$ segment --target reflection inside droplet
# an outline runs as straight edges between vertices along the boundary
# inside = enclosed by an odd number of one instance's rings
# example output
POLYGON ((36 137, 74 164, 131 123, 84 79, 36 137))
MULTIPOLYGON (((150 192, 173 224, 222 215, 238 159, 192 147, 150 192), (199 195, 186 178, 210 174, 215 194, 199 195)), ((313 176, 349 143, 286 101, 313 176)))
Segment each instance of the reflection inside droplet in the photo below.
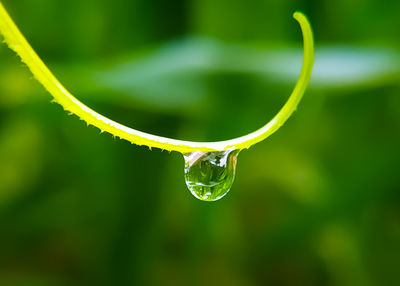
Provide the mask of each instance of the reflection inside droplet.
POLYGON ((200 151, 184 154, 185 164, 185 177, 186 185, 194 196, 199 199, 205 201, 217 201, 228 193, 233 183, 235 177, 237 157, 239 153, 239 150, 225 150, 227 151, 209 152, 204 152, 200 151))

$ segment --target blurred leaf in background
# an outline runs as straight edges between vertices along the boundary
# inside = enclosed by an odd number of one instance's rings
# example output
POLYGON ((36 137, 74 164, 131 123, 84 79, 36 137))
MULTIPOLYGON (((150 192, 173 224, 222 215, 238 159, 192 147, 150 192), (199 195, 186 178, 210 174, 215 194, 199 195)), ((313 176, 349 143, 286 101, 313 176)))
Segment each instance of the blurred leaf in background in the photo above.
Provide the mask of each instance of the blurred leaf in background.
POLYGON ((399 0, 280 1, 216 0, 165 1, 141 0, 58 0, 2 0, 5 6, 38 53, 73 94, 99 112, 117 121, 141 130, 175 138, 200 141, 229 139, 257 129, 273 116, 289 96, 300 70, 302 55, 300 28, 290 15, 296 10, 303 10, 312 23, 317 44, 313 79, 296 113, 275 135, 239 155, 236 180, 230 193, 220 202, 206 203, 195 200, 186 188, 183 178, 183 158, 179 154, 148 150, 111 137, 67 114, 58 105, 50 103, 50 97, 6 46, 0 46, 0 285, 341 285, 399 285, 400 249, 400 187, 398 163, 400 159, 400 35, 399 0))

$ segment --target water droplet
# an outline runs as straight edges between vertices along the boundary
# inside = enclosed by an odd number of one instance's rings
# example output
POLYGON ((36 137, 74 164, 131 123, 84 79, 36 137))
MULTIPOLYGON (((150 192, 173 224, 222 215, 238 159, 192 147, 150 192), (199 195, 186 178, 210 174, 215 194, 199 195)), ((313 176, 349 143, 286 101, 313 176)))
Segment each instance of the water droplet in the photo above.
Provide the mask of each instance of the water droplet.
POLYGON ((239 153, 239 150, 225 150, 227 151, 209 152, 204 152, 200 151, 184 154, 185 164, 185 179, 187 187, 196 198, 205 201, 215 201, 220 199, 228 193, 233 183, 235 177, 237 157, 239 153))

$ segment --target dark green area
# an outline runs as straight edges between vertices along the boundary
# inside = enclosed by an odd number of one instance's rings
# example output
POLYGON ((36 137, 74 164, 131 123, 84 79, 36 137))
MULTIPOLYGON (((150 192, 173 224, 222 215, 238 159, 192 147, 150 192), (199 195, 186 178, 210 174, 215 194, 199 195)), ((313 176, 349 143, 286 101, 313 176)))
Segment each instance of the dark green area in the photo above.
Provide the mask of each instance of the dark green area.
POLYGON ((235 181, 229 194, 218 202, 208 203, 196 200, 186 188, 184 180, 184 161, 181 155, 136 146, 113 138, 67 114, 60 106, 50 103, 51 98, 5 45, 0 45, 0 285, 184 285, 363 286, 400 285, 400 92, 400 0, 275 1, 223 0, 160 1, 148 0, 2 0, 5 6, 38 53, 70 91, 92 108, 117 121, 140 130, 180 139, 202 141, 227 139, 242 135, 261 127, 277 112, 292 90, 300 69, 302 53, 300 28, 292 18, 294 10, 301 10, 309 17, 315 33, 316 61, 312 82, 296 113, 277 133, 239 156, 235 181))

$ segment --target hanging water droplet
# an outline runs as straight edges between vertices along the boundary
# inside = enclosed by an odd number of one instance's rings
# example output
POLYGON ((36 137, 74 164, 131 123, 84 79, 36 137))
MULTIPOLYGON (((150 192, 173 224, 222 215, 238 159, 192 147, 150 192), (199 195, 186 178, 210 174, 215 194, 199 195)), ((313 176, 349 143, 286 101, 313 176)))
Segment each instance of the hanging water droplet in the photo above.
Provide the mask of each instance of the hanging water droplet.
POLYGON ((228 193, 233 183, 235 177, 237 157, 239 153, 239 150, 225 150, 227 151, 209 152, 204 152, 200 151, 184 154, 185 164, 185 177, 186 185, 194 196, 199 199, 205 201, 215 201, 220 199, 228 193))

